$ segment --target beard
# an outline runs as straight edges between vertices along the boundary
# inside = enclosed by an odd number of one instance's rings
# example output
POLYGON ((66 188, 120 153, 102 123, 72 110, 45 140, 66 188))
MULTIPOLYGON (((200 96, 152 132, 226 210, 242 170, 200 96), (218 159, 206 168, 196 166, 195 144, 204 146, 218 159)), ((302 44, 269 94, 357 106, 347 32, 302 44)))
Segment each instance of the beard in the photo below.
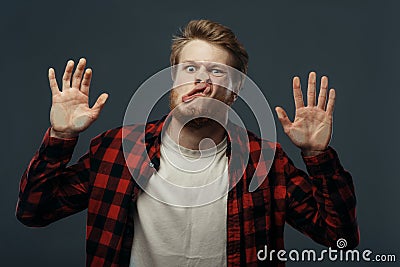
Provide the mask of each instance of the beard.
MULTIPOLYGON (((176 119, 190 128, 199 129, 203 127, 209 126, 215 121, 211 119, 213 115, 200 107, 195 106, 190 108, 185 108, 178 100, 178 95, 174 89, 170 91, 169 100, 169 107, 172 114, 176 119)), ((197 99, 193 100, 194 101, 197 99)))
POLYGON ((215 122, 215 121, 209 118, 203 117, 198 117, 193 119, 192 119, 185 124, 187 127, 195 129, 199 129, 213 125, 215 122))
POLYGON ((169 102, 170 114, 184 125, 197 129, 204 127, 214 126, 215 123, 224 124, 228 117, 228 112, 230 107, 235 100, 236 94, 225 88, 217 88, 220 90, 226 90, 225 93, 219 93, 209 97, 199 97, 194 99, 187 103, 182 103, 181 97, 176 89, 172 88, 169 95, 169 102))

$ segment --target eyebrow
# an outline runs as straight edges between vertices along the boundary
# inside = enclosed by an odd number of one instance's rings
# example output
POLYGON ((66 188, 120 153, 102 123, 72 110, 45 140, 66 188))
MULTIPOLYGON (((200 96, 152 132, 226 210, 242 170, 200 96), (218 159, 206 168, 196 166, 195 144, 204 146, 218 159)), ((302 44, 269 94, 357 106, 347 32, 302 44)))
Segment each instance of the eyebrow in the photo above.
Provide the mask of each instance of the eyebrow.
POLYGON ((195 64, 204 63, 208 63, 207 66, 208 67, 210 68, 215 67, 223 67, 228 66, 228 67, 230 66, 222 63, 220 63, 209 61, 201 61, 189 60, 185 60, 180 63, 180 64, 185 63, 191 63, 195 64))
POLYGON ((186 60, 181 62, 182 63, 195 63, 200 61, 189 60, 186 60))

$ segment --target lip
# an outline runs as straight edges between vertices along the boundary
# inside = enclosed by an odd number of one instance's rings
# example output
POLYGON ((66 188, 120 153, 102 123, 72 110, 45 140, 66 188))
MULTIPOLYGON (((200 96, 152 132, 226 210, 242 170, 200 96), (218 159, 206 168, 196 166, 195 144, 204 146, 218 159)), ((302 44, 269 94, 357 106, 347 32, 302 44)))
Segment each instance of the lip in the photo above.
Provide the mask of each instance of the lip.
POLYGON ((198 97, 202 97, 206 96, 211 92, 211 88, 210 84, 206 83, 199 83, 189 92, 186 94, 182 96, 182 102, 186 102, 185 103, 189 102, 195 98, 198 97))

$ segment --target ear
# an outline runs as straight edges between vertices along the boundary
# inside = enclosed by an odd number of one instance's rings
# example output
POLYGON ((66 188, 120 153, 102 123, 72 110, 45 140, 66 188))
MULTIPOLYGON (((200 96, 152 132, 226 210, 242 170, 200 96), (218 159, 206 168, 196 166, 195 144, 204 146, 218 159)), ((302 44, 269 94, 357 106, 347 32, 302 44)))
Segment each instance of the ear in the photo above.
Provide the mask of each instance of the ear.
POLYGON ((237 100, 238 96, 238 94, 237 93, 233 93, 233 99, 232 104, 237 100))
POLYGON ((243 73, 239 71, 235 71, 232 77, 233 77, 232 82, 233 87, 232 89, 235 94, 236 92, 236 98, 237 96, 237 95, 242 89, 244 85, 246 78, 246 74, 243 73))
POLYGON ((238 96, 236 92, 231 91, 227 104, 230 106, 237 100, 238 96))
POLYGON ((170 70, 171 74, 171 78, 173 82, 175 82, 177 70, 177 66, 179 65, 175 65, 171 66, 170 70))

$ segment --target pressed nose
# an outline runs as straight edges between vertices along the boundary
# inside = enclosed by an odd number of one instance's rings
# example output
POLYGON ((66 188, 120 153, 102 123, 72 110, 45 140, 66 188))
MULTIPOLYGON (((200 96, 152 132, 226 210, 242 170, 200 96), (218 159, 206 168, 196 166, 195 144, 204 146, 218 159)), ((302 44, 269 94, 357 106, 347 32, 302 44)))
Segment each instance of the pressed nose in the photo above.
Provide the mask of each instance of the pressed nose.
POLYGON ((197 73, 196 72, 195 79, 196 83, 203 82, 207 83, 211 83, 211 80, 209 75, 205 67, 203 66, 202 65, 197 73))

